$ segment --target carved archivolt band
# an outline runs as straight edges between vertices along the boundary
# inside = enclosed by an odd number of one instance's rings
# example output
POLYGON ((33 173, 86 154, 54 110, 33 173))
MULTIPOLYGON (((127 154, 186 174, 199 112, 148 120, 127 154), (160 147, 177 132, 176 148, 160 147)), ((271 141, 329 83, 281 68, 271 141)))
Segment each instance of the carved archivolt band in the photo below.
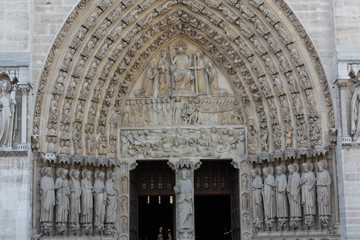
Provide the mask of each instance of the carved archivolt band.
POLYGON ((116 144, 113 133, 116 126, 112 113, 121 112, 123 105, 135 84, 137 77, 151 60, 150 56, 162 50, 180 35, 200 46, 202 50, 208 54, 215 66, 226 74, 243 106, 241 111, 248 130, 249 154, 255 154, 289 150, 314 149, 330 144, 324 140, 325 130, 334 127, 333 106, 325 75, 313 46, 301 25, 291 11, 283 1, 265 2, 260 0, 219 2, 208 0, 194 2, 190 1, 85 1, 80 2, 65 24, 56 41, 45 65, 39 86, 34 114, 34 135, 39 135, 38 144, 41 152, 48 152, 113 157, 114 151, 107 153, 104 149, 113 149, 116 144), (278 15, 277 11, 282 11, 284 15, 278 15), (45 91, 53 94, 44 95, 45 91))

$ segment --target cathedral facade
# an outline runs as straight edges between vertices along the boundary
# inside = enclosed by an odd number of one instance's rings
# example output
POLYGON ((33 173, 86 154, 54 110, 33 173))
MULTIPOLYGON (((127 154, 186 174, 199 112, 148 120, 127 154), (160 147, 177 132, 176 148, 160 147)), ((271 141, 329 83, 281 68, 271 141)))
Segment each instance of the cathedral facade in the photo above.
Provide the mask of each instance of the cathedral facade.
POLYGON ((15 1, 0 3, 5 12, 0 31, 0 214, 0 239, 117 239, 124 240, 167 239, 189 240, 216 239, 236 240, 305 239, 360 239, 359 145, 360 141, 360 44, 358 32, 360 5, 357 1, 333 0, 294 1, 290 0, 75 0, 63 1, 53 0, 15 1))

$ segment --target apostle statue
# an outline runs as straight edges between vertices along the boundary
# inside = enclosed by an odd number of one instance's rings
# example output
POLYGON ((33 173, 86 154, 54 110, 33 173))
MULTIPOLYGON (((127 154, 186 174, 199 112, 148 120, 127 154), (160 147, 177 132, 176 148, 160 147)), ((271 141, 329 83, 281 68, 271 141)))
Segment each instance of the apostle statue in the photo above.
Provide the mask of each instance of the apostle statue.
POLYGON ((105 206, 107 197, 106 196, 104 180, 105 176, 105 173, 101 171, 96 171, 95 173, 94 192, 95 206, 94 204, 95 212, 95 218, 94 225, 96 228, 98 232, 102 232, 104 226, 105 214, 105 206))
POLYGON ((219 84, 218 77, 218 73, 216 69, 211 61, 208 61, 206 71, 208 75, 209 88, 212 96, 218 96, 227 95, 227 91, 224 89, 220 89, 219 84))
POLYGON ((57 227, 59 232, 64 232, 66 229, 66 224, 68 219, 69 203, 69 197, 70 193, 69 184, 67 177, 68 173, 68 170, 61 168, 57 170, 57 175, 58 177, 55 182, 56 198, 56 219, 57 227))
POLYGON ((278 222, 281 227, 285 227, 286 222, 288 217, 288 204, 286 191, 287 189, 287 179, 285 173, 286 169, 284 165, 281 165, 276 167, 276 174, 277 172, 276 181, 276 202, 277 212, 278 222))
POLYGON ((260 175, 262 171, 258 168, 256 168, 251 170, 251 174, 253 178, 252 187, 253 216, 253 220, 256 228, 261 229, 262 225, 261 224, 263 220, 263 204, 262 195, 263 187, 263 183, 262 179, 260 175))
POLYGON ((51 230, 53 219, 53 213, 55 204, 55 200, 54 181, 52 177, 52 168, 50 167, 46 167, 42 168, 42 173, 43 177, 41 179, 40 183, 41 205, 40 221, 42 225, 43 229, 44 234, 49 234, 51 230))
POLYGON ((167 58, 166 60, 167 55, 165 50, 163 50, 160 55, 160 59, 159 59, 157 68, 158 70, 159 88, 159 95, 160 97, 165 96, 168 94, 170 88, 169 75, 168 71, 169 71, 168 67, 168 63, 167 58))
POLYGON ((327 165, 323 162, 318 162, 317 164, 318 170, 317 179, 316 177, 317 194, 318 208, 320 219, 320 221, 323 226, 327 226, 329 217, 331 215, 330 202, 330 190, 331 180, 329 172, 325 169, 327 165))
POLYGON ((70 179, 69 183, 70 191, 70 218, 69 216, 70 227, 74 229, 79 229, 79 220, 81 212, 81 206, 80 202, 81 192, 81 188, 79 178, 80 172, 77 170, 73 169, 71 170, 70 171, 70 179))
POLYGON ((109 224, 114 224, 116 221, 116 216, 117 204, 117 195, 118 197, 117 191, 116 191, 114 182, 115 180, 115 173, 110 171, 110 172, 107 173, 107 179, 105 183, 105 188, 107 196, 106 207, 106 223, 109 224))
POLYGON ((307 162, 302 164, 302 166, 303 172, 300 180, 301 190, 301 195, 303 210, 305 218, 305 223, 309 226, 312 224, 313 220, 313 216, 316 215, 315 194, 315 176, 312 170, 312 164, 307 162))
POLYGON ((293 163, 288 166, 288 170, 289 172, 287 189, 288 197, 290 208, 290 212, 291 222, 293 227, 296 227, 297 225, 296 221, 300 220, 302 215, 301 210, 301 204, 300 199, 301 201, 300 188, 300 174, 298 173, 299 169, 299 167, 297 163, 293 163))
POLYGON ((8 148, 12 148, 15 119, 16 121, 15 116, 16 110, 15 112, 16 102, 15 98, 11 93, 11 85, 10 81, 6 80, 1 80, 0 83, 0 127, 1 125, 0 132, 0 147, 8 148))
POLYGON ((263 173, 265 177, 264 184, 264 190, 263 194, 264 198, 264 204, 265 220, 269 228, 271 228, 274 220, 276 216, 275 195, 275 191, 276 185, 275 179, 273 175, 273 168, 271 167, 266 167, 264 168, 263 169, 263 173))
POLYGON ((193 231, 193 198, 194 190, 192 182, 190 178, 190 171, 187 169, 181 169, 179 178, 177 183, 174 188, 177 200, 177 210, 179 225, 178 223, 179 230, 183 232, 188 231, 193 231))
POLYGON ((175 89, 191 89, 192 84, 191 79, 192 78, 190 70, 188 69, 190 65, 189 64, 189 58, 185 53, 183 46, 179 46, 178 49, 178 55, 176 55, 172 61, 172 65, 174 65, 173 80, 174 78, 175 87, 174 85, 175 89))
POLYGON ((83 179, 81 181, 81 193, 82 191, 81 198, 81 222, 85 228, 85 232, 88 234, 91 229, 91 225, 93 218, 93 188, 91 180, 91 175, 92 175, 91 171, 87 170, 83 170, 82 175, 83 179))

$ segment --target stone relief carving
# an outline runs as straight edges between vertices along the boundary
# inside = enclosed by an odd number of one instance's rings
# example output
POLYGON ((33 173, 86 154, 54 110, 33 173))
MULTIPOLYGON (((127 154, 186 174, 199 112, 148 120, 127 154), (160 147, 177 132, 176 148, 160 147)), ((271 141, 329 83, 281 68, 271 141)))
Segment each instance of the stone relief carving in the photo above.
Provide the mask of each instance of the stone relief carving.
POLYGON ((104 228, 105 214, 105 208, 106 204, 107 194, 105 190, 104 177, 105 179, 105 173, 101 171, 97 171, 99 172, 95 172, 95 179, 93 191, 94 193, 94 200, 95 218, 94 223, 95 231, 101 234, 104 228))
POLYGON ((276 215, 278 219, 278 225, 282 228, 286 227, 286 225, 288 217, 288 204, 286 191, 287 189, 287 178, 285 174, 286 170, 285 165, 281 165, 276 168, 277 177, 276 175, 276 201, 277 213, 276 215))
POLYGON ((92 172, 88 170, 83 170, 82 175, 83 179, 81 181, 81 189, 82 193, 81 198, 81 204, 82 208, 81 215, 81 222, 83 225, 83 227, 85 234, 89 234, 92 230, 93 212, 93 190, 94 192, 93 186, 91 180, 92 172))
POLYGON ((199 129, 187 128, 173 128, 138 130, 121 130, 120 133, 121 145, 120 149, 122 158, 134 158, 139 159, 154 158, 185 157, 198 157, 227 158, 244 154, 244 140, 245 142, 244 130, 233 128, 214 128, 203 128, 199 129))
POLYGON ((271 167, 266 167, 263 169, 263 173, 265 177, 264 182, 264 194, 263 192, 264 200, 264 204, 265 222, 268 228, 270 229, 274 227, 273 223, 274 224, 276 216, 276 207, 275 202, 276 204, 275 188, 277 187, 273 173, 273 168, 271 167))
POLYGON ((288 177, 287 193, 288 195, 290 214, 290 225, 291 225, 293 229, 297 229, 299 226, 299 220, 300 222, 302 216, 301 207, 301 194, 300 189, 301 191, 300 182, 299 165, 296 163, 288 165, 289 176, 288 177))
POLYGON ((256 168, 251 170, 251 174, 253 178, 252 187, 252 192, 253 212, 253 222, 256 229, 261 229, 262 227, 262 223, 264 218, 263 211, 263 181, 261 177, 261 170, 258 168, 256 168))
POLYGON ((70 170, 70 179, 69 183, 70 193, 70 213, 69 217, 70 229, 74 232, 78 231, 80 229, 80 225, 81 205, 81 198, 80 200, 81 194, 81 187, 79 179, 80 175, 79 171, 75 169, 71 169, 73 170, 70 170))
POLYGON ((303 163, 302 168, 303 168, 303 172, 301 176, 300 182, 302 195, 301 200, 302 198, 302 203, 303 211, 305 219, 305 224, 310 227, 313 223, 314 217, 316 214, 316 204, 315 199, 316 195, 315 190, 315 176, 312 170, 313 166, 312 163, 303 163))

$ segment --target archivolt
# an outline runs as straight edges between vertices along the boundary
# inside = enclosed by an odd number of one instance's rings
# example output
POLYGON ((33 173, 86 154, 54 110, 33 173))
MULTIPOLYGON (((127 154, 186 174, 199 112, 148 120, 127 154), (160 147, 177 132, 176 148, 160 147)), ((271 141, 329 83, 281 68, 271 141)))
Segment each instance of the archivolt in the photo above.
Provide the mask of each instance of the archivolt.
MULTIPOLYGON (((284 158, 323 152, 330 143, 326 140, 328 136, 328 129, 334 127, 334 115, 332 102, 325 76, 317 55, 306 33, 292 12, 283 1, 248 0, 244 1, 230 0, 221 2, 210 0, 197 1, 181 0, 113 1, 115 0, 90 1, 82 0, 67 21, 55 42, 46 63, 41 79, 36 100, 34 120, 34 135, 39 136, 40 152, 89 155, 85 148, 88 143, 109 145, 109 149, 116 148, 116 138, 114 134, 117 122, 116 117, 121 111, 122 104, 131 90, 139 74, 154 54, 180 35, 198 44, 228 76, 232 83, 238 97, 243 104, 242 113, 248 127, 248 153, 255 160, 284 158), (72 146, 76 140, 82 145, 83 152, 75 153, 72 146)), ((102 157, 116 158, 114 154, 109 151, 109 155, 102 157)))

